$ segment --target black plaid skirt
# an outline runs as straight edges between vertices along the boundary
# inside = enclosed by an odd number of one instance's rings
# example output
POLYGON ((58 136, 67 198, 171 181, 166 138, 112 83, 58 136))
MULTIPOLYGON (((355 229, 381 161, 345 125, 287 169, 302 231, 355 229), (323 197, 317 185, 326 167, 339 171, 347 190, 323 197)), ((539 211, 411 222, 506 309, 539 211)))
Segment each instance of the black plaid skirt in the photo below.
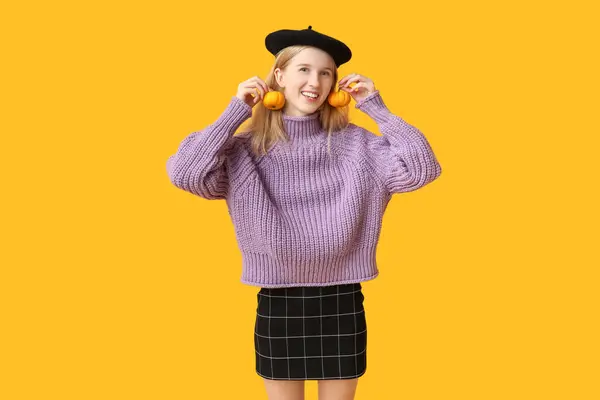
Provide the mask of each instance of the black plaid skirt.
POLYGON ((367 337, 365 311, 363 305, 364 298, 361 283, 353 283, 332 286, 314 287, 261 288, 257 295, 258 303, 254 337, 256 357, 256 372, 263 378, 281 380, 303 380, 348 379, 356 378, 364 374, 366 369, 366 351, 367 337))

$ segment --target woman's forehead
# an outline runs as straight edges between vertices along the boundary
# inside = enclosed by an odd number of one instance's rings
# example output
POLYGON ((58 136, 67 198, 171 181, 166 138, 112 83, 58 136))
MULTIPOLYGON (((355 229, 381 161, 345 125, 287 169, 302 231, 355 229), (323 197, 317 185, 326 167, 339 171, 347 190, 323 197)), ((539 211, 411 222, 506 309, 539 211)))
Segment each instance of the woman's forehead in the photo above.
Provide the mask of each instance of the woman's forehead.
POLYGON ((328 68, 332 70, 335 65, 333 58, 327 53, 319 49, 313 48, 309 48, 302 51, 295 56, 292 61, 294 65, 298 65, 303 64, 309 66, 318 67, 323 69, 328 68))

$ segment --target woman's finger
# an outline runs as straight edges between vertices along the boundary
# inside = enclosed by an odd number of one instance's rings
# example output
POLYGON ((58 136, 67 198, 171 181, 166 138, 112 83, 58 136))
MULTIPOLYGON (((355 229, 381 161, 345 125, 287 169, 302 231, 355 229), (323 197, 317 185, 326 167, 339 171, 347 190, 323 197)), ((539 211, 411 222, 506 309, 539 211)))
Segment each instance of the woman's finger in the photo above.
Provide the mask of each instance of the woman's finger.
POLYGON ((361 83, 357 83, 353 88, 350 88, 350 91, 357 92, 361 89, 359 88, 363 88, 367 89, 367 83, 363 82, 359 82, 361 83))
POLYGON ((261 78, 257 77, 255 77, 255 81, 260 85, 263 90, 264 94, 265 93, 269 91, 268 86, 261 78))
POLYGON ((360 82, 363 77, 359 75, 356 75, 356 76, 349 79, 345 82, 344 86, 349 86, 351 83, 356 82, 360 82))
POLYGON ((358 74, 353 73, 351 74, 350 74, 341 79, 338 83, 338 86, 344 86, 344 85, 348 79, 353 77, 357 75, 358 74))
POLYGON ((263 90, 261 86, 256 84, 257 83, 251 83, 245 86, 244 87, 245 91, 254 97, 258 97, 260 98, 264 97, 262 90, 263 90))
POLYGON ((352 95, 359 93, 360 89, 362 88, 366 88, 366 84, 362 83, 359 83, 354 86, 355 87, 350 87, 348 86, 340 88, 340 90, 344 91, 352 95))
POLYGON ((260 85, 256 85, 254 89, 256 90, 261 98, 263 98, 265 93, 264 88, 260 85))

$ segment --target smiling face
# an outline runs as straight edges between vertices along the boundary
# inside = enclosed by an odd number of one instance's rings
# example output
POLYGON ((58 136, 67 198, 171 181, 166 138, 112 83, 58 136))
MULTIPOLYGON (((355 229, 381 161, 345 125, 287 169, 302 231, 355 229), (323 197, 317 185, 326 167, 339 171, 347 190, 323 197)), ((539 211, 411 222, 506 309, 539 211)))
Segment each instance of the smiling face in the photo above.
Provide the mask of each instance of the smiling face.
POLYGON ((291 59, 289 63, 284 70, 277 68, 274 72, 277 83, 284 88, 285 101, 286 100, 283 110, 284 114, 292 116, 303 116, 311 114, 317 111, 327 98, 334 83, 335 63, 331 56, 327 53, 317 48, 311 47, 301 51, 291 59))

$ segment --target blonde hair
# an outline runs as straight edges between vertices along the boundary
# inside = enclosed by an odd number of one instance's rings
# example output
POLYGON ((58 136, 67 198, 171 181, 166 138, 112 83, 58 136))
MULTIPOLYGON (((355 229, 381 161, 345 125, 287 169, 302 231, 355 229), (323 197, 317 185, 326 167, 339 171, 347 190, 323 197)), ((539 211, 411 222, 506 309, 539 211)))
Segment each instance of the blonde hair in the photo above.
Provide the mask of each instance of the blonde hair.
MULTIPOLYGON (((289 143, 289 138, 284 129, 283 113, 283 109, 277 110, 271 110, 265 107, 261 104, 257 104, 250 122, 243 133, 251 133, 251 145, 252 151, 255 155, 266 154, 269 149, 279 140, 283 140, 289 143)), ((328 135, 328 154, 331 154, 331 134, 347 127, 349 123, 348 111, 348 106, 340 107, 332 107, 326 99, 319 109, 320 113, 319 119, 321 126, 328 135)), ((277 54, 273 65, 265 81, 270 90, 274 90, 282 92, 283 88, 279 86, 275 78, 274 73, 275 69, 279 68, 283 70, 287 67, 293 57, 303 50, 312 46, 300 45, 293 45, 283 49, 277 54)), ((329 93, 335 92, 335 83, 338 79, 338 71, 334 63, 333 83, 329 93)))

